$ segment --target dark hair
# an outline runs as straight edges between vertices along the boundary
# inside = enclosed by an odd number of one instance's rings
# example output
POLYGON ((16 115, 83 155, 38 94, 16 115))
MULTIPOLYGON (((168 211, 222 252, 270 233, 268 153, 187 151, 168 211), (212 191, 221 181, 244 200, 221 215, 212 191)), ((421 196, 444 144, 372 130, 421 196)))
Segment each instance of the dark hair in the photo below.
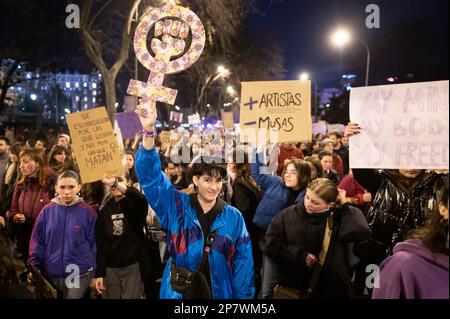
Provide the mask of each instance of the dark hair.
POLYGON ((48 159, 48 166, 54 168, 61 164, 59 163, 54 158, 55 154, 56 155, 62 154, 64 152, 66 156, 66 159, 64 164, 66 164, 68 157, 68 153, 67 155, 68 150, 62 146, 60 145, 57 145, 53 146, 49 154, 48 159))
POLYGON ((306 157, 305 160, 313 165, 317 172, 317 178, 321 178, 323 175, 323 168, 320 161, 317 157, 315 157, 309 156, 311 157, 306 157))
POLYGON ((250 185, 256 190, 260 190, 258 185, 251 175, 250 170, 250 166, 249 162, 248 153, 244 150, 240 148, 237 148, 233 150, 232 157, 232 161, 236 166, 236 177, 241 177, 246 180, 247 180, 250 185))
MULTIPOLYGON (((297 159, 291 159, 285 165, 281 176, 284 176, 288 166, 291 164, 293 164, 297 172, 297 176, 298 186, 300 190, 304 190, 311 181, 311 169, 308 163, 303 160, 297 159)), ((283 179, 283 183, 284 185, 284 181, 283 179)))
POLYGON ((322 199, 327 203, 337 202, 338 196, 339 194, 338 189, 334 182, 326 178, 319 178, 313 181, 312 181, 308 188, 310 190, 315 194, 322 199))
POLYGON ((22 142, 17 142, 12 145, 9 150, 10 153, 16 155, 18 158, 21 152, 24 147, 24 143, 22 142))
POLYGON ((320 151, 320 154, 319 152, 318 156, 321 161, 324 158, 322 157, 329 156, 333 157, 333 156, 330 152, 326 151, 320 151))
POLYGON ((57 179, 57 183, 58 181, 64 178, 72 178, 76 180, 78 185, 79 183, 80 185, 80 178, 78 174, 74 171, 70 170, 66 170, 59 174, 59 175, 57 179))
POLYGON ((190 179, 194 176, 198 176, 207 175, 212 177, 216 177, 218 176, 222 178, 226 178, 227 174, 226 166, 224 164, 225 162, 223 158, 210 156, 198 156, 193 163, 189 173, 190 179))
POLYGON ((329 136, 334 135, 338 138, 340 138, 338 139, 342 138, 342 134, 338 131, 334 131, 330 133, 329 132, 329 136))
POLYGON ((6 141, 4 142, 8 145, 10 145, 10 143, 9 139, 5 136, 0 136, 0 140, 6 141))
POLYGON ((15 263, 13 253, 10 244, 4 236, 0 232, 0 284, 7 285, 18 284, 19 282, 17 275, 17 271, 15 267, 15 263))
MULTIPOLYGON (((442 253, 447 255, 449 254, 448 241, 448 235, 449 227, 448 220, 443 219, 439 212, 439 207, 436 208, 426 221, 423 227, 411 230, 408 234, 408 238, 421 240, 424 246, 434 253, 442 253)), ((442 205, 448 209, 449 197, 449 192, 448 177, 443 180, 442 185, 438 185, 437 198, 438 206, 442 205)))

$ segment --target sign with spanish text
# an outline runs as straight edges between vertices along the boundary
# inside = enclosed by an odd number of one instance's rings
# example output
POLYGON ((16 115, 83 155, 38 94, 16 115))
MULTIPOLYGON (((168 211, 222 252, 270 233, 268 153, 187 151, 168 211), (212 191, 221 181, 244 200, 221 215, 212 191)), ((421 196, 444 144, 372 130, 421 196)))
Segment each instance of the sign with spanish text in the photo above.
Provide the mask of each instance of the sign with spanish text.
POLYGON ((350 167, 355 168, 417 169, 449 169, 449 81, 427 82, 355 88, 351 90, 350 101, 350 120, 361 127, 361 133, 350 138, 350 167))
POLYGON ((267 136, 279 135, 276 142, 311 141, 312 133, 311 102, 311 86, 310 81, 266 81, 264 82, 242 82, 241 97, 240 118, 241 142, 249 142, 255 134, 252 132, 257 132, 258 139, 262 140, 259 135, 263 134, 267 136))
POLYGON ((121 161, 121 156, 114 132, 106 111, 105 107, 100 107, 85 111, 67 114, 66 117, 71 136, 73 140, 73 145, 76 155, 82 182, 87 183, 94 182, 102 179, 105 174, 112 176, 122 175, 124 170, 121 161))

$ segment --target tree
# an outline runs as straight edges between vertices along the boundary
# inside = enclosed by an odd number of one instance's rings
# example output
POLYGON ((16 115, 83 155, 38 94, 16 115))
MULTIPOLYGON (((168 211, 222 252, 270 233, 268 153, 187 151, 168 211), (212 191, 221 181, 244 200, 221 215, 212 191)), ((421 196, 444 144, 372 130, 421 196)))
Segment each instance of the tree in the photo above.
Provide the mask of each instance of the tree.
POLYGON ((86 0, 82 3, 80 26, 80 31, 86 54, 102 75, 103 82, 106 101, 106 107, 110 121, 114 121, 116 97, 116 90, 115 86, 116 78, 124 63, 128 60, 133 33, 132 22, 141 0, 133 0, 130 4, 108 1, 101 6, 98 5, 94 8, 93 0, 86 0), (109 9, 101 19, 96 20, 107 7, 109 9), (108 34, 102 30, 110 30, 108 34), (120 12, 126 12, 125 16, 120 12))

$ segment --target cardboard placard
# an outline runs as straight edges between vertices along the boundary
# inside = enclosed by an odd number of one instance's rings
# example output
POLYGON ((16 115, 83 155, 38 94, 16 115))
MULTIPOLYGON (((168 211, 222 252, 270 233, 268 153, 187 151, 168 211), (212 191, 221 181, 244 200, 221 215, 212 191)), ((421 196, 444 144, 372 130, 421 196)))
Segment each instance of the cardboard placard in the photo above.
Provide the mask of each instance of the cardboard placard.
POLYGON ((105 107, 100 107, 85 111, 67 114, 66 117, 78 163, 82 182, 87 183, 101 180, 106 173, 109 176, 115 176, 122 175, 124 171, 121 161, 121 157, 119 149, 112 126, 110 122, 105 107))
POLYGON ((361 133, 350 138, 350 167, 355 168, 417 169, 449 169, 449 81, 427 82, 355 88, 351 90, 350 101, 350 119, 362 128, 361 133))
POLYGON ((311 104, 311 85, 310 81, 267 81, 265 82, 242 82, 241 97, 240 118, 241 142, 245 142, 249 141, 251 134, 247 133, 253 131, 257 131, 258 138, 263 133, 270 137, 273 133, 278 135, 278 142, 303 141, 311 141, 312 133, 311 104), (246 130, 247 134, 241 134, 246 130))
POLYGON ((233 112, 226 112, 222 110, 221 111, 221 115, 224 127, 225 128, 234 128, 234 123, 233 112))

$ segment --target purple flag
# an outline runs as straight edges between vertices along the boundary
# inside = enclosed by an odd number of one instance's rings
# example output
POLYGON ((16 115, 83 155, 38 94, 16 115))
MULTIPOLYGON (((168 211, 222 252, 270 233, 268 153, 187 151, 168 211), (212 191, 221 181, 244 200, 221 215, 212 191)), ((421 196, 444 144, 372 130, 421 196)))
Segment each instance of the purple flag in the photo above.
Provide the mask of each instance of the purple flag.
POLYGON ((139 119, 138 115, 137 115, 133 112, 123 112, 121 113, 117 113, 117 119, 118 125, 121 131, 122 137, 124 139, 133 139, 136 132, 142 131, 142 126, 139 119))

